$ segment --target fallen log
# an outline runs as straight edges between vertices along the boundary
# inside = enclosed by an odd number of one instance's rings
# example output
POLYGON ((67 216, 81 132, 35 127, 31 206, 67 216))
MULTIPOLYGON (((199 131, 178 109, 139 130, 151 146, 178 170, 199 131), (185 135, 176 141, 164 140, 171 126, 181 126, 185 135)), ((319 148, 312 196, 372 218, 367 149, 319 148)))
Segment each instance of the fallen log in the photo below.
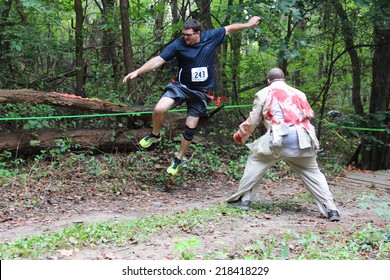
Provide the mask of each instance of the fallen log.
MULTIPOLYGON (((0 133, 0 151, 4 150, 33 153, 43 150, 47 150, 56 148, 60 148, 64 145, 69 145, 69 149, 85 149, 94 148, 104 150, 108 150, 113 149, 121 151, 132 151, 139 148, 138 141, 150 132, 151 127, 142 127, 144 128, 126 130, 114 129, 76 129, 64 131, 52 130, 40 130, 32 132, 14 132, 0 133)), ((164 123, 168 140, 178 135, 183 132, 185 121, 185 114, 172 113, 168 113, 164 123)), ((207 141, 198 135, 194 138, 194 142, 203 142, 207 141)), ((199 127, 206 125, 210 119, 202 119, 199 123, 199 127)), ((210 112, 211 116, 221 109, 218 108, 210 112)))
MULTIPOLYGON (((76 129, 64 131, 52 130, 42 130, 30 132, 14 132, 0 133, 0 151, 4 150, 33 153, 45 149, 59 148, 67 143, 71 149, 78 149, 95 148, 105 150, 109 149, 126 150, 133 150, 138 148, 138 141, 147 134, 150 130, 152 115, 150 114, 135 115, 123 116, 132 122, 138 119, 143 121, 144 127, 137 129, 124 129, 76 129)), ((20 90, 0 90, 0 103, 21 103, 44 104, 86 111, 102 113, 133 112, 149 111, 146 107, 132 107, 90 98, 82 98, 78 96, 51 92, 43 92, 27 89, 20 90)), ((184 129, 186 114, 180 113, 168 113, 163 126, 165 127, 169 138, 173 137, 181 133, 184 129)), ((211 117, 224 107, 220 106, 209 112, 209 117, 200 120, 199 126, 207 124, 211 117)), ((199 141, 204 141, 198 136, 199 141)))
POLYGON ((85 98, 75 95, 52 92, 42 92, 29 89, 11 90, 6 90, 0 89, 0 103, 21 103, 40 104, 44 104, 67 108, 80 110, 92 112, 105 113, 128 112, 135 112, 150 111, 150 109, 142 106, 134 107, 100 100, 92 98, 85 98))
POLYGON ((146 129, 128 130, 124 131, 100 129, 81 129, 65 131, 40 131, 34 134, 22 132, 6 133, 0 134, 0 150, 4 149, 12 151, 19 150, 24 151, 27 149, 47 149, 60 148, 65 144, 73 149, 98 148, 109 148, 111 147, 124 148, 128 147, 132 149, 140 138, 144 137, 150 130, 145 128, 146 129))
MULTIPOLYGON (((138 142, 150 132, 150 128, 140 128, 142 129, 128 130, 87 129, 80 129, 65 131, 40 131, 34 134, 22 132, 14 133, 4 133, 0 134, 0 150, 6 150, 20 154, 34 154, 38 153, 42 150, 46 150, 57 149, 61 152, 66 152, 78 150, 83 150, 94 149, 104 151, 109 151, 130 152, 140 149, 138 142)), ((163 141, 170 141, 175 137, 181 134, 183 130, 177 129, 175 130, 168 130, 163 141)), ((196 135, 193 142, 206 144, 208 140, 206 136, 196 135)))

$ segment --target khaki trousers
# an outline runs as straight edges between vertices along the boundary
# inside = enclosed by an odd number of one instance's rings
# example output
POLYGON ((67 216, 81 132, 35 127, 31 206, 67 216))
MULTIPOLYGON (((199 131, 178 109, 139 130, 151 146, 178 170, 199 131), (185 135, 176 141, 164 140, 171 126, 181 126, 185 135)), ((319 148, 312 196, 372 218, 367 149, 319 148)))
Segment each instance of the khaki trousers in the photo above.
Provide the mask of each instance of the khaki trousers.
POLYGON ((241 197, 245 200, 255 200, 262 179, 270 167, 271 167, 278 161, 283 160, 295 171, 302 180, 304 184, 315 198, 315 201, 319 208, 321 213, 326 217, 328 217, 327 210, 338 210, 333 201, 333 197, 329 189, 328 184, 324 175, 319 168, 316 159, 316 155, 309 157, 285 157, 277 158, 272 155, 251 154, 248 158, 243 176, 240 181, 238 189, 236 193, 226 200, 227 202, 236 201, 241 197))

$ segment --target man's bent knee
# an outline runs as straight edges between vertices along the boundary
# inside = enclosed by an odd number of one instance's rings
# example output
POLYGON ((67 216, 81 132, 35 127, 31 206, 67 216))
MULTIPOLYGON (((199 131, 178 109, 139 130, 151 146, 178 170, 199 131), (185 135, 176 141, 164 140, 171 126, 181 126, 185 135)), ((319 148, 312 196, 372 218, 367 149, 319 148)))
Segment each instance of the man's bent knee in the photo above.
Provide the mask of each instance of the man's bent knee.
POLYGON ((170 109, 168 109, 161 107, 155 107, 153 113, 159 115, 163 115, 170 109))
POLYGON ((194 137, 196 129, 197 128, 191 128, 186 125, 183 134, 184 139, 188 141, 192 141, 194 137))
POLYGON ((166 97, 162 97, 156 105, 154 109, 154 113, 159 114, 164 114, 169 110, 171 109, 174 104, 174 99, 166 97))

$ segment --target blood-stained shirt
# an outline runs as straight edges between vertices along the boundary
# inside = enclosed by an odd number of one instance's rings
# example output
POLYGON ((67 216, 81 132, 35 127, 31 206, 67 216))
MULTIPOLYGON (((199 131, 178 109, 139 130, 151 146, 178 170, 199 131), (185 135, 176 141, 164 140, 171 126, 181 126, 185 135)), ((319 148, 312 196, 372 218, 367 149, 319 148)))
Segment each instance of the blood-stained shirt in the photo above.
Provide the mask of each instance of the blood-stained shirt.
POLYGON ((255 94, 253 106, 248 118, 240 125, 237 134, 244 144, 255 130, 260 123, 263 123, 267 129, 266 134, 262 136, 254 142, 247 145, 251 150, 261 154, 272 154, 278 147, 289 150, 296 146, 300 151, 287 152, 287 156, 311 156, 313 151, 319 150, 319 143, 315 133, 315 127, 310 123, 309 119, 314 117, 314 113, 304 93, 288 85, 283 81, 275 81, 271 84, 255 94), (295 138, 297 142, 295 146, 292 143, 295 138), (284 143, 289 143, 287 147, 284 143))

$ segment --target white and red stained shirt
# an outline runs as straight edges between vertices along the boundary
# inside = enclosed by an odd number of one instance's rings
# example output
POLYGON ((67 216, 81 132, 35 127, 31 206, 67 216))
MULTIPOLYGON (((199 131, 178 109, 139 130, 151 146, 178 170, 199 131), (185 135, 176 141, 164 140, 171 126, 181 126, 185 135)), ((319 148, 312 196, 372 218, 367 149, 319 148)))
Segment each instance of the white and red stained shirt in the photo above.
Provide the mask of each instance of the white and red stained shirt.
POLYGON ((248 118, 241 124, 234 137, 238 142, 245 143, 255 130, 260 123, 263 123, 267 130, 265 134, 255 141, 247 145, 252 151, 262 154, 275 154, 283 156, 313 156, 319 149, 319 143, 315 133, 315 127, 310 123, 309 119, 314 117, 314 113, 304 93, 288 85, 283 81, 275 81, 271 84, 255 94, 253 106, 248 118))

